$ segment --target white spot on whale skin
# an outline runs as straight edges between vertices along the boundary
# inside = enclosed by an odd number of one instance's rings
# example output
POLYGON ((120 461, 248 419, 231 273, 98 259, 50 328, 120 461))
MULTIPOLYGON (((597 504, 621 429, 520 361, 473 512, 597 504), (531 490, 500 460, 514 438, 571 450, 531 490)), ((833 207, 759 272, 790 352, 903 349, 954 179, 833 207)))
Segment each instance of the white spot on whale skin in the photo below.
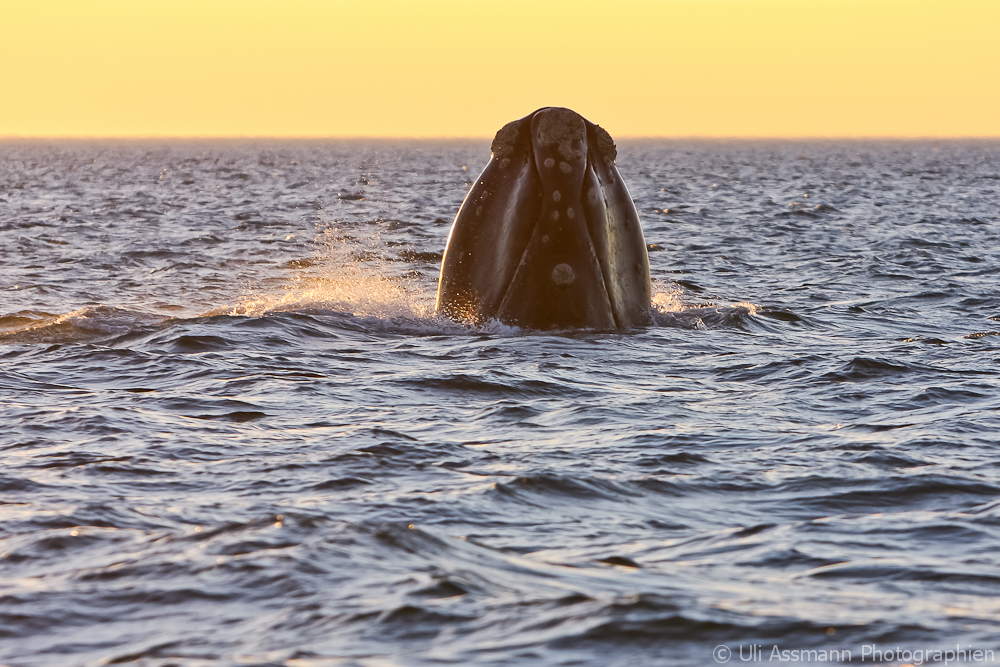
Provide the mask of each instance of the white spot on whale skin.
POLYGON ((506 168, 510 163, 510 158, 501 158, 500 164, 501 168, 506 168))
POLYGON ((559 168, 563 173, 567 174, 571 171, 572 167, 567 162, 563 161, 564 162, 560 162, 559 168))
POLYGON ((556 285, 563 286, 571 285, 575 280, 575 274, 571 266, 565 263, 560 263, 553 268, 551 275, 553 281, 556 285))
POLYGON ((552 193, 552 200, 555 202, 559 202, 561 198, 561 192, 557 190, 552 193))
POLYGON ((550 168, 551 168, 555 165, 555 161, 554 159, 550 157, 551 158, 546 158, 544 162, 545 167, 550 168))
POLYGON ((549 240, 549 239, 548 235, 543 235, 542 240, 543 245, 546 244, 548 244, 549 240))
POLYGON ((569 207, 566 212, 568 218, 570 219, 574 219, 575 217, 575 212, 573 208, 569 207))
POLYGON ((560 218, 559 213, 557 210, 553 210, 551 216, 552 221, 556 221, 560 218))
POLYGON ((478 206, 476 210, 476 215, 479 216, 482 214, 483 208, 482 206, 478 206))

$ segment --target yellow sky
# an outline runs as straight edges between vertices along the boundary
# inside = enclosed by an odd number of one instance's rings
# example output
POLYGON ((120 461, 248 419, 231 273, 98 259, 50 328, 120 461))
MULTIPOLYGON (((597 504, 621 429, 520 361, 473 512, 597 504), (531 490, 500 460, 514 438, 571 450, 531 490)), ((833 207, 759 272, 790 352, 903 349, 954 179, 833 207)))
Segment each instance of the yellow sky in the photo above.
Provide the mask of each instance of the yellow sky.
POLYGON ((0 136, 491 136, 503 123, 546 105, 570 106, 616 136, 1000 136, 1000 0, 508 0, 273 0, 0 0, 0 136))

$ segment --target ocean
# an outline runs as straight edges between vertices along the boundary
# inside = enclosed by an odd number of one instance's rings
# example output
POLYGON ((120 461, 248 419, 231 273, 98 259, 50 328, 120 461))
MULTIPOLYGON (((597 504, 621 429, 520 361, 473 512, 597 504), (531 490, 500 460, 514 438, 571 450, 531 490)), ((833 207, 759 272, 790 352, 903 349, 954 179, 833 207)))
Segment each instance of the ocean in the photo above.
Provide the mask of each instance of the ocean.
POLYGON ((643 222, 653 281, 653 326, 623 332, 522 330, 496 323, 470 327, 433 315, 437 275, 451 220, 489 156, 489 141, 317 140, 87 141, 4 140, 0 149, 0 664, 11 667, 117 665, 383 667, 410 665, 670 666, 759 663, 994 664, 1000 637, 1000 141, 621 141, 617 161, 643 222))

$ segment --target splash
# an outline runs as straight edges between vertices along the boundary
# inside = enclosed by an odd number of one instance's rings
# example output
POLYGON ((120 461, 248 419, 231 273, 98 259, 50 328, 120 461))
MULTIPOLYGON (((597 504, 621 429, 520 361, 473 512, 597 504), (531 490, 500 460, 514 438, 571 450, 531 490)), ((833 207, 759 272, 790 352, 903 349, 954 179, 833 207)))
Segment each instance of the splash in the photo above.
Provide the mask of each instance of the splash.
POLYGON ((385 256, 385 245, 376 233, 367 238, 357 238, 333 226, 321 232, 317 239, 317 250, 313 258, 299 263, 299 269, 291 282, 280 285, 280 293, 254 292, 230 308, 216 310, 209 314, 226 314, 246 316, 263 316, 269 313, 318 309, 346 312, 360 318, 421 320, 434 318, 434 283, 420 271, 400 270, 400 260, 385 256))
POLYGON ((739 325, 746 317, 756 315, 758 306, 748 302, 737 302, 726 305, 708 302, 696 303, 686 302, 684 298, 685 293, 681 285, 674 283, 666 285, 657 285, 652 300, 652 309, 653 321, 656 326, 696 329, 706 331, 717 328, 726 328, 739 325))
POLYGON ((686 307, 681 298, 683 291, 680 285, 673 283, 668 285, 656 285, 657 290, 652 297, 652 305, 654 310, 659 313, 677 312, 682 310, 686 307))

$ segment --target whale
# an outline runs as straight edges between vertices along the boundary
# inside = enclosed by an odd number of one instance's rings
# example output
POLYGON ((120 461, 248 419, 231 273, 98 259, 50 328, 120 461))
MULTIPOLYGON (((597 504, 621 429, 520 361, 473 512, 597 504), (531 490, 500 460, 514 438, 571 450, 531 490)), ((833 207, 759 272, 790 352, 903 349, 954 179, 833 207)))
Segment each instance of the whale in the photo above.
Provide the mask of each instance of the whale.
POLYGON ((434 311, 459 322, 480 325, 493 320, 531 330, 589 329, 622 330, 645 326, 650 323, 651 293, 647 248, 636 208, 616 165, 617 148, 609 133, 572 110, 559 107, 545 107, 501 127, 492 142, 490 159, 460 206, 450 230, 442 261, 434 311))

